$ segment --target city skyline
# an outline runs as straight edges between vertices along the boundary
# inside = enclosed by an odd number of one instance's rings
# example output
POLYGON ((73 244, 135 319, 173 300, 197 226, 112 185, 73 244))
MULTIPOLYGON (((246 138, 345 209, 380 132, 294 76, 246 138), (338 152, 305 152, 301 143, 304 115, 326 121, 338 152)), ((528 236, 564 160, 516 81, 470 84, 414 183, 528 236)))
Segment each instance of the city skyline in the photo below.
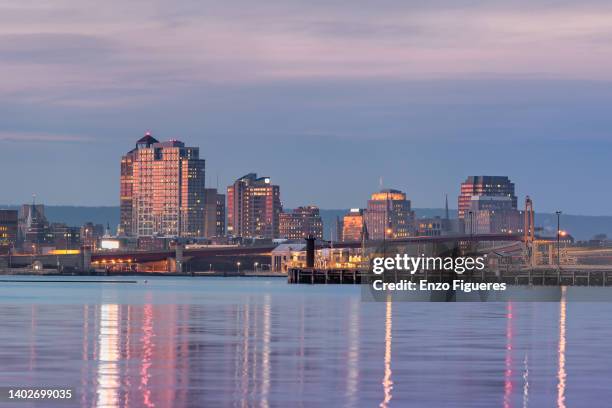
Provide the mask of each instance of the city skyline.
POLYGON ((531 195, 539 211, 592 215, 612 215, 612 192, 606 189, 609 157, 612 152, 612 119, 608 112, 612 99, 611 6, 603 2, 472 2, 438 1, 435 5, 412 2, 384 1, 384 7, 363 1, 350 8, 340 1, 315 6, 299 1, 264 4, 191 2, 132 4, 111 1, 103 11, 73 0, 63 0, 51 6, 7 2, 0 7, 0 160, 7 191, 0 199, 5 204, 27 203, 34 192, 47 204, 98 205, 116 206, 119 195, 115 159, 147 129, 162 139, 176 138, 199 147, 209 169, 206 186, 223 187, 250 170, 269 175, 283 188, 283 205, 291 209, 313 201, 321 208, 348 208, 356 206, 384 181, 383 186, 405 191, 416 208, 440 207, 445 194, 456 197, 460 180, 472 174, 508 175, 518 186, 517 196, 531 195))

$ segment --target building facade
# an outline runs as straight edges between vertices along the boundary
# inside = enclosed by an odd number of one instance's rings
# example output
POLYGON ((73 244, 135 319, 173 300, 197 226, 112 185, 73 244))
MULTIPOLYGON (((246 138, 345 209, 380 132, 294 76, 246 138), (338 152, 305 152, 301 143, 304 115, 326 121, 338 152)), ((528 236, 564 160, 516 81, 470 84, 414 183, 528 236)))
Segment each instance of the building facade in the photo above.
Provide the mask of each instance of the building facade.
POLYGON ((18 232, 18 210, 0 209, 0 252, 6 252, 1 249, 4 248, 10 248, 15 246, 17 242, 18 232))
POLYGON ((465 220, 465 232, 472 234, 523 234, 524 230, 524 212, 515 209, 498 211, 494 210, 484 210, 474 211, 471 216, 469 214, 465 220))
POLYGON ((417 229, 417 235, 422 236, 440 236, 445 235, 445 228, 448 223, 446 219, 437 216, 433 217, 421 218, 416 221, 417 229))
POLYGON ((204 236, 208 238, 215 237, 221 237, 225 235, 225 194, 219 194, 216 188, 214 189, 205 189, 205 193, 204 236))
POLYGON ((278 185, 273 185, 269 177, 259 177, 254 173, 250 173, 235 181, 233 185, 227 187, 227 233, 235 237, 252 238, 266 238, 271 239, 279 237, 279 220, 282 209, 280 198, 280 189, 278 185))
POLYGON ((51 245, 52 241, 49 234, 49 223, 45 216, 45 209, 43 204, 33 204, 23 204, 19 212, 18 229, 18 240, 24 252, 30 253, 38 253, 43 246, 51 245))
POLYGON ((81 244, 89 247, 95 250, 98 246, 99 239, 104 235, 104 226, 101 224, 94 224, 90 222, 86 222, 80 229, 81 244))
POLYGON ((136 148, 126 154, 121 160, 121 209, 120 234, 130 236, 156 236, 203 237, 204 227, 205 160, 199 158, 199 147, 188 147, 182 142, 175 140, 160 143, 148 133, 136 143, 136 148))
POLYGON ((385 189, 371 195, 371 199, 369 200, 365 218, 369 238, 373 240, 378 240, 398 238, 404 238, 413 235, 415 230, 414 219, 414 213, 411 209, 411 202, 406 199, 406 194, 398 190, 389 189, 385 189))
POLYGON ((368 239, 368 233, 365 220, 365 210, 357 208, 353 208, 343 217, 342 224, 342 242, 350 242, 366 240, 368 239))
POLYGON ((460 194, 458 198, 458 219, 464 219, 471 205, 472 197, 476 196, 493 197, 506 197, 510 199, 513 209, 517 209, 517 198, 515 194, 515 185, 505 176, 469 176, 461 185, 460 194))
POLYGON ((280 214, 279 221, 279 233, 281 238, 285 238, 291 240, 301 240, 311 235, 318 239, 323 239, 323 222, 320 216, 319 208, 315 206, 306 206, 294 209, 290 212, 284 212, 280 214))

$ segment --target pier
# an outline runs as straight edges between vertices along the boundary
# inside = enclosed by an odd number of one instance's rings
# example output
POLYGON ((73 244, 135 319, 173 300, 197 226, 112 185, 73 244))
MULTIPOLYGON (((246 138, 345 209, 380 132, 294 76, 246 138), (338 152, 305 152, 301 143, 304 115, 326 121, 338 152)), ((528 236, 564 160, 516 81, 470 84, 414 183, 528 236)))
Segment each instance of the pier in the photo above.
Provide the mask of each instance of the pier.
POLYGON ((413 281, 418 281, 423 279, 434 282, 442 282, 457 279, 462 279, 467 281, 490 282, 504 282, 510 285, 569 286, 612 286, 612 268, 569 268, 565 269, 549 268, 539 268, 492 272, 467 272, 463 274, 457 274, 453 272, 429 271, 412 274, 404 272, 388 272, 379 276, 367 271, 354 269, 328 269, 306 268, 293 268, 288 271, 287 278, 289 284, 368 284, 374 279, 382 279, 389 282, 402 280, 413 281))

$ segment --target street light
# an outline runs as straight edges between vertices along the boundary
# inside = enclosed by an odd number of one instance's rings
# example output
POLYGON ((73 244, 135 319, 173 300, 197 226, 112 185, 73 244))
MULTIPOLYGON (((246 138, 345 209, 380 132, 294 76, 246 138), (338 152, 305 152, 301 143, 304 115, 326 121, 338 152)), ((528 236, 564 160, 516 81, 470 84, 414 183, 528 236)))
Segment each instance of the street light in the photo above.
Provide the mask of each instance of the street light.
POLYGON ((237 263, 238 275, 240 274, 240 267, 241 263, 239 260, 237 263))
POLYGON ((561 234, 560 225, 560 216, 562 213, 562 211, 556 211, 557 219, 557 265, 560 269, 560 238, 561 234))
POLYGON ((258 262, 254 262, 254 268, 255 272, 257 272, 258 262))

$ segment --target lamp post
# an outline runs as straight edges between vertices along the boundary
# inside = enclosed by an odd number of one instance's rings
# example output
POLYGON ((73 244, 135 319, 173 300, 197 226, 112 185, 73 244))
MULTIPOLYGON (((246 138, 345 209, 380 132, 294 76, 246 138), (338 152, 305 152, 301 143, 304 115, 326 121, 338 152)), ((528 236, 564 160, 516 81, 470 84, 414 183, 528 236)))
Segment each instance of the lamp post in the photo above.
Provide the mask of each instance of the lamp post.
POLYGON ((240 267, 241 263, 239 260, 237 263, 237 267, 238 275, 240 275, 240 267))
POLYGON ((556 211, 557 219, 557 265, 560 269, 560 233, 561 235, 560 226, 560 216, 562 213, 562 211, 556 211))
POLYGON ((257 272, 258 262, 254 262, 254 271, 257 272))

